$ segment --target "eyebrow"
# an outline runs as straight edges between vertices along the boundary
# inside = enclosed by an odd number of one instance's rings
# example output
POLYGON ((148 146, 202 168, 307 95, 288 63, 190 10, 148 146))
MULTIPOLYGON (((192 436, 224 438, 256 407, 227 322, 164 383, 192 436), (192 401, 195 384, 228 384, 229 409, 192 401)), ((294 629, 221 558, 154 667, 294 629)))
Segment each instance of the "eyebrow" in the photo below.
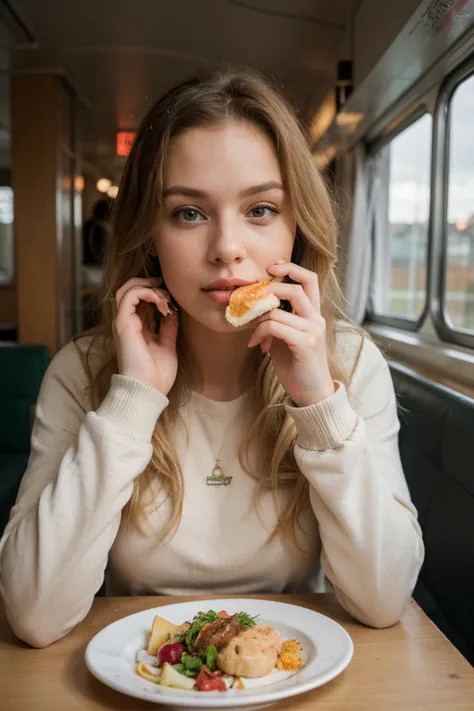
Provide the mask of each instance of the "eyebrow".
MULTIPOLYGON (((240 198, 250 197, 257 194, 277 189, 284 192, 284 187, 279 181, 269 181, 245 189, 238 194, 240 198)), ((206 192, 180 185, 172 186, 164 191, 163 196, 165 198, 174 195, 180 195, 190 197, 205 199, 209 198, 209 196, 206 192)))

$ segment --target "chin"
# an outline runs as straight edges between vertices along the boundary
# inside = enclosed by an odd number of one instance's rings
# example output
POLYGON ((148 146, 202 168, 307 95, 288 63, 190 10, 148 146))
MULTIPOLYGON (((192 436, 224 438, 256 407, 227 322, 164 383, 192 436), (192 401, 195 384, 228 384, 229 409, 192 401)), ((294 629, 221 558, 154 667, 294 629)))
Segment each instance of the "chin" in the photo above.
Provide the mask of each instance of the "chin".
POLYGON ((187 311, 188 316, 195 321, 211 331, 218 333, 223 333, 234 334, 248 330, 250 330, 255 327, 251 322, 241 327, 235 327, 226 320, 225 315, 225 308, 205 309, 197 312, 195 307, 191 310, 187 311))
POLYGON ((207 317, 204 313, 201 319, 201 323, 214 332, 223 333, 235 334, 252 328, 252 324, 246 324, 245 326, 237 328, 228 322, 225 317, 225 312, 224 310, 220 312, 215 312, 207 317))

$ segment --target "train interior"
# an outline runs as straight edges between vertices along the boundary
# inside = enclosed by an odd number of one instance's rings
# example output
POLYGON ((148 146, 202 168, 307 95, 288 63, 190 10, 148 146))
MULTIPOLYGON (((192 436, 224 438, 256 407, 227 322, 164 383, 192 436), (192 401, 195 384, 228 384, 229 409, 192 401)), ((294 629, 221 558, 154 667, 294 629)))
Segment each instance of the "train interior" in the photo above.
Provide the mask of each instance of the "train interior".
POLYGON ((427 555, 413 596, 443 633, 474 665, 474 472, 470 450, 474 429, 474 49, 474 0, 248 0, 176 0, 172 4, 150 0, 63 3, 59 0, 0 0, 0 349, 0 534, 5 526, 27 463, 35 402, 48 362, 71 338, 93 324, 101 261, 86 255, 85 224, 105 229, 100 205, 112 205, 120 187, 121 174, 138 125, 149 105, 170 86, 199 70, 225 63, 251 66, 277 81, 293 102, 309 133, 314 157, 334 197, 338 222, 338 270, 349 317, 365 327, 389 361, 400 409, 400 448, 405 474, 424 535, 427 555))

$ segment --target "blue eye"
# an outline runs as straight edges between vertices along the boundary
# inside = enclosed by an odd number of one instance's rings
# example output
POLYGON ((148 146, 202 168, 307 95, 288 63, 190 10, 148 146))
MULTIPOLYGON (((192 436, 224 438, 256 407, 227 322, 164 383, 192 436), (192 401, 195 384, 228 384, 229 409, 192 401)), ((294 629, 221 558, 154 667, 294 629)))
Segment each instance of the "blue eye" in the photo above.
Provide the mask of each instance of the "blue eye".
POLYGON ((194 222, 199 221, 200 213, 196 209, 192 208, 182 208, 173 212, 173 216, 180 221, 185 222, 194 222))
POLYGON ((250 210, 251 216, 255 219, 260 220, 264 220, 270 218, 272 214, 279 214, 280 210, 272 206, 265 204, 260 204, 262 205, 257 205, 250 210))

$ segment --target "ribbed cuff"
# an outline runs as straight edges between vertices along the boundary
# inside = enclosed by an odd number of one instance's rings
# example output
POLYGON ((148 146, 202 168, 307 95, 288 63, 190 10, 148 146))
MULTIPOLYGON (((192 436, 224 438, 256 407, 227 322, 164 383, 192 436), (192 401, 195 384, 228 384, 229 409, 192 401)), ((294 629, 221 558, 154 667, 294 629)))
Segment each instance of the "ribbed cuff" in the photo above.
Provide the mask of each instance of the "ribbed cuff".
POLYGON ((287 399, 284 404, 285 410, 293 417, 297 430, 298 435, 297 444, 306 450, 321 451, 334 449, 343 445, 355 429, 357 417, 349 402, 345 386, 341 383, 336 383, 338 387, 334 394, 319 403, 305 407, 296 407, 291 399, 287 399))
POLYGON ((113 375, 110 389, 97 411, 98 415, 105 418, 125 434, 133 438, 148 442, 150 441, 158 418, 169 402, 168 398, 152 386, 146 385, 134 379, 119 375, 113 375))

